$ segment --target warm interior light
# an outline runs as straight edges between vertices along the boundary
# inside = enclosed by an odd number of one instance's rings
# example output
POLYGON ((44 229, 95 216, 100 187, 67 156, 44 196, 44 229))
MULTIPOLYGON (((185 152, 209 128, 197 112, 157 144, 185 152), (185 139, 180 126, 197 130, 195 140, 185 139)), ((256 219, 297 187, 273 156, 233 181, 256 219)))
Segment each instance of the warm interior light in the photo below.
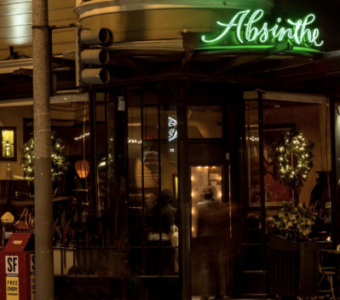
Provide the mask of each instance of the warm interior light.
POLYGON ((201 169, 201 166, 196 167, 199 169, 201 169))
POLYGON ((222 193, 219 193, 220 198, 222 195, 222 193))
POLYGON ((194 193, 192 191, 191 195, 193 198, 194 193))
POLYGON ((208 169, 208 166, 205 166, 206 169, 208 169))
POLYGON ((192 182, 194 179, 194 177, 192 175, 191 178, 192 182))
POLYGON ((84 160, 78 160, 75 164, 75 168, 77 173, 80 178, 86 178, 88 176, 90 169, 90 163, 88 161, 84 160))
POLYGON ((193 216, 195 214, 195 210, 196 209, 192 208, 192 212, 193 216))

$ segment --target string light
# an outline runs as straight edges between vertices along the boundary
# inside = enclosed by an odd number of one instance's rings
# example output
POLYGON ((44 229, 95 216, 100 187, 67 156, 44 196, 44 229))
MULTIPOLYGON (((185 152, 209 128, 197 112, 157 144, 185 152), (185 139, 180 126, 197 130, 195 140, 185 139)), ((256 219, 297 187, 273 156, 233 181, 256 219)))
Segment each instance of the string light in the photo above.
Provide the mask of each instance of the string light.
POLYGON ((74 138, 74 140, 79 140, 85 138, 85 137, 90 135, 89 131, 88 133, 83 134, 85 135, 81 135, 79 136, 74 138))
MULTIPOLYGON (((53 133, 51 136, 51 154, 52 166, 51 170, 52 174, 52 182, 61 180, 63 175, 64 171, 67 171, 69 164, 66 160, 65 153, 65 147, 60 139, 56 138, 53 133)), ((34 171, 35 173, 34 164, 34 139, 32 136, 23 146, 22 151, 21 162, 20 164, 24 171, 24 177, 28 180, 34 180, 34 171)))
POLYGON ((276 145, 277 152, 275 158, 277 162, 277 172, 280 176, 281 180, 286 184, 292 186, 296 186, 300 184, 301 180, 307 181, 307 175, 313 166, 313 156, 312 151, 315 144, 305 139, 300 131, 292 129, 292 130, 284 132, 282 136, 276 145), (290 160, 288 159, 292 154, 296 159, 297 163, 296 167, 290 165, 290 160))

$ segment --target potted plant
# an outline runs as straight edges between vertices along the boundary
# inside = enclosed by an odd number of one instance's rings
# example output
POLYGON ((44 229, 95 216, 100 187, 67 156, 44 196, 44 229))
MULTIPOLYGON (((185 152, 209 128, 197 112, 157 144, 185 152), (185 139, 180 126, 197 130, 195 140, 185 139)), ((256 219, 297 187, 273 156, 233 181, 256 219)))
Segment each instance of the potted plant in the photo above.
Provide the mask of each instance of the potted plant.
POLYGON ((312 212, 312 208, 306 208, 301 202, 296 208, 289 202, 283 202, 282 207, 278 214, 278 219, 276 223, 277 228, 282 236, 289 240, 294 241, 305 241, 308 237, 312 230, 312 226, 315 222, 317 214, 312 212))
POLYGON ((269 264, 270 290, 272 294, 284 296, 295 296, 304 297, 317 295, 318 291, 319 269, 319 244, 315 242, 308 242, 307 239, 312 230, 312 226, 316 218, 316 214, 312 212, 312 208, 306 208, 302 203, 295 207, 290 203, 283 202, 283 206, 279 212, 276 224, 280 235, 272 235, 269 239, 269 249, 270 253, 269 264))

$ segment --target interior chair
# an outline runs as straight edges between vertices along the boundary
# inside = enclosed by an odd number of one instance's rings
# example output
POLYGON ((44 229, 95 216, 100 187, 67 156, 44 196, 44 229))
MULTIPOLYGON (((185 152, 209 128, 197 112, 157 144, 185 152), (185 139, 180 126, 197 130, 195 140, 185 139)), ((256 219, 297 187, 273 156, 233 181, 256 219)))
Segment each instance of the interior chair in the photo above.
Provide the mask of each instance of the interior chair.
POLYGON ((331 298, 331 296, 333 300, 336 300, 335 294, 334 283, 334 279, 336 278, 337 274, 337 268, 332 266, 322 266, 321 263, 322 259, 320 262, 319 269, 320 279, 319 283, 319 287, 323 289, 319 289, 319 294, 330 295, 329 298, 331 298), (329 288, 330 289, 326 289, 327 284, 329 288), (329 283, 324 283, 325 281, 329 283))

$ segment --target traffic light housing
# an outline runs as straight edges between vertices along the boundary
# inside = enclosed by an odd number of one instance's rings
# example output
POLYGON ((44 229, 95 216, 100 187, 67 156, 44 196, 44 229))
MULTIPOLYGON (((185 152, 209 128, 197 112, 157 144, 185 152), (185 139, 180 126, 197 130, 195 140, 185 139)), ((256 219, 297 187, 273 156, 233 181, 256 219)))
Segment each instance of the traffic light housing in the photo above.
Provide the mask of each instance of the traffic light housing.
POLYGON ((93 85, 103 85, 108 83, 110 79, 109 71, 104 67, 109 61, 109 51, 103 47, 111 44, 113 40, 112 32, 108 29, 104 28, 93 30, 78 28, 76 40, 76 86, 93 85))

